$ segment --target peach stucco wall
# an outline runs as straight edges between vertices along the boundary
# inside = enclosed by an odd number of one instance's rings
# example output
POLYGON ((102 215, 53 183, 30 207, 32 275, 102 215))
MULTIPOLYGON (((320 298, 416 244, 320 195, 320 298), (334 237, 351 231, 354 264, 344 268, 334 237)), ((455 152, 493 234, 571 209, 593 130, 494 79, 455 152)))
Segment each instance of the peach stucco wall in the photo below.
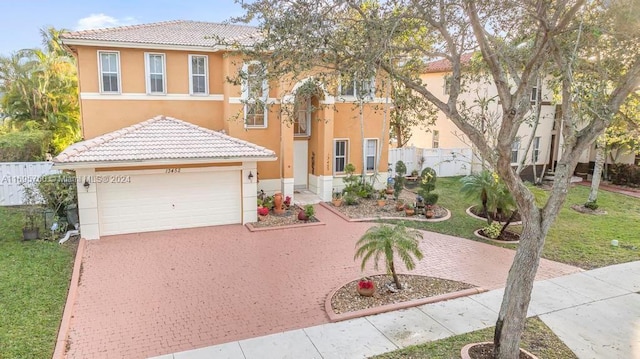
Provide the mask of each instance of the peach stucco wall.
MULTIPOLYGON (((258 171, 261 179, 293 178, 293 129, 281 108, 280 102, 285 95, 289 95, 296 81, 289 79, 270 83, 268 122, 267 128, 245 128, 243 121, 243 106, 239 101, 242 94, 241 87, 225 81, 227 76, 233 76, 242 64, 240 57, 218 52, 199 52, 87 47, 79 46, 74 48, 78 62, 80 84, 83 133, 85 140, 141 122, 158 115, 171 116, 213 130, 223 130, 231 136, 254 143, 275 151, 278 161, 258 162, 258 171), (120 52, 121 94, 99 94, 98 50, 120 52), (166 68, 167 100, 160 95, 146 95, 145 66, 145 52, 165 54, 166 68), (208 55, 209 94, 218 96, 204 99, 189 96, 189 54, 208 55)), ((314 175, 329 176, 333 174, 333 138, 349 138, 349 161, 359 169, 362 162, 362 148, 360 125, 357 105, 353 103, 337 103, 324 106, 316 113, 309 142, 309 157, 313 151, 315 160, 314 175)), ((364 105, 365 133, 366 138, 379 138, 382 133, 383 111, 373 111, 376 104, 364 105)), ((387 171, 388 127, 387 123, 384 138, 378 143, 383 146, 380 167, 380 171, 387 171)), ((309 158, 309 173, 311 174, 311 158, 309 158)))

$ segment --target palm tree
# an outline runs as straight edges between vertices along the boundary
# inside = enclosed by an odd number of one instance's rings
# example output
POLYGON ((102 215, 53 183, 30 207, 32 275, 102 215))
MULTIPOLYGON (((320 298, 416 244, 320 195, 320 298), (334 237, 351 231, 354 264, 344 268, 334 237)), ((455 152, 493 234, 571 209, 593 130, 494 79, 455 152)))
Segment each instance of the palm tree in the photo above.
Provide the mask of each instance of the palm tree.
POLYGON ((483 214, 486 216, 488 224, 491 224, 493 220, 491 213, 495 214, 498 210, 501 201, 504 201, 504 198, 500 198, 505 194, 500 187, 504 187, 495 173, 484 169, 483 171, 461 178, 462 186, 460 190, 467 198, 475 200, 479 198, 482 205, 483 214))
POLYGON ((397 275, 394 262, 394 254, 397 254, 403 262, 409 271, 415 268, 414 256, 418 260, 422 259, 423 255, 418 246, 418 240, 423 238, 422 233, 417 230, 408 228, 402 223, 395 226, 383 224, 369 228, 365 234, 360 238, 356 244, 357 249, 354 258, 355 259, 362 257, 361 269, 364 270, 366 263, 372 258, 374 262, 374 269, 377 270, 380 258, 384 256, 387 272, 391 274, 395 283, 397 289, 403 289, 397 275))

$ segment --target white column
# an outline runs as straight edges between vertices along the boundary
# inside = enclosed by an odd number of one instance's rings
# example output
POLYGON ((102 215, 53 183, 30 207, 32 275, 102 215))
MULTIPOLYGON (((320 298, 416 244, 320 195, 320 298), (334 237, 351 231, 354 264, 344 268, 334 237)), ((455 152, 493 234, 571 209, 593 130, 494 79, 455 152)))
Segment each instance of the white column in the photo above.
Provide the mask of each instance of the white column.
POLYGON ((294 195, 294 178, 282 178, 281 183, 282 181, 282 192, 286 199, 286 196, 290 196, 292 199, 294 195))
POLYGON ((89 240, 100 239, 99 221, 96 186, 95 175, 95 169, 91 168, 89 169, 76 169, 78 202, 78 207, 80 226, 80 234, 82 238, 89 240), (87 189, 84 185, 85 181, 90 184, 87 189))
POLYGON ((242 224, 244 224, 257 221, 257 167, 256 162, 244 162, 242 171, 242 199, 243 203, 242 210, 242 224), (253 178, 249 179, 250 172, 253 176, 253 178))

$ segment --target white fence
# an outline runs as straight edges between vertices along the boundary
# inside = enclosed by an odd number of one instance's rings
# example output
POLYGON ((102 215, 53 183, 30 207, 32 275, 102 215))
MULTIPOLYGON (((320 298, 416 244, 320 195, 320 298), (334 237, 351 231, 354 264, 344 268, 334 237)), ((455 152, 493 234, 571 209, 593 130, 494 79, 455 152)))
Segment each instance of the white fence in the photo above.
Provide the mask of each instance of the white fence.
POLYGON ((5 206, 20 205, 24 204, 23 193, 23 183, 36 183, 39 178, 44 175, 60 172, 51 169, 53 162, 6 162, 0 164, 0 206, 5 206))
POLYGON ((430 167, 434 169, 439 177, 465 176, 471 174, 472 160, 472 152, 470 148, 448 149, 438 148, 440 149, 425 149, 414 147, 408 147, 404 148, 395 148, 389 150, 389 163, 395 172, 395 163, 401 160, 406 164, 408 174, 415 170, 422 171, 425 167, 430 167))

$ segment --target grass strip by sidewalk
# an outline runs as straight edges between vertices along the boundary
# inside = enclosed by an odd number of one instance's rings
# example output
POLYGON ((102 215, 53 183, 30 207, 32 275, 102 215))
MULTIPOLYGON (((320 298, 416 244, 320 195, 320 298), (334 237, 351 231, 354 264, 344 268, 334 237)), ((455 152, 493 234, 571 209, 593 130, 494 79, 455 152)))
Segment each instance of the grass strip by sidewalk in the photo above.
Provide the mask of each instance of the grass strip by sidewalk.
MULTIPOLYGON (((494 328, 492 327, 477 331, 409 347, 373 357, 377 359, 453 359, 460 358, 460 351, 466 344, 479 342, 492 341, 494 328)), ((525 330, 522 338, 521 347, 542 359, 571 359, 578 358, 539 318, 535 317, 527 319, 525 330)))

